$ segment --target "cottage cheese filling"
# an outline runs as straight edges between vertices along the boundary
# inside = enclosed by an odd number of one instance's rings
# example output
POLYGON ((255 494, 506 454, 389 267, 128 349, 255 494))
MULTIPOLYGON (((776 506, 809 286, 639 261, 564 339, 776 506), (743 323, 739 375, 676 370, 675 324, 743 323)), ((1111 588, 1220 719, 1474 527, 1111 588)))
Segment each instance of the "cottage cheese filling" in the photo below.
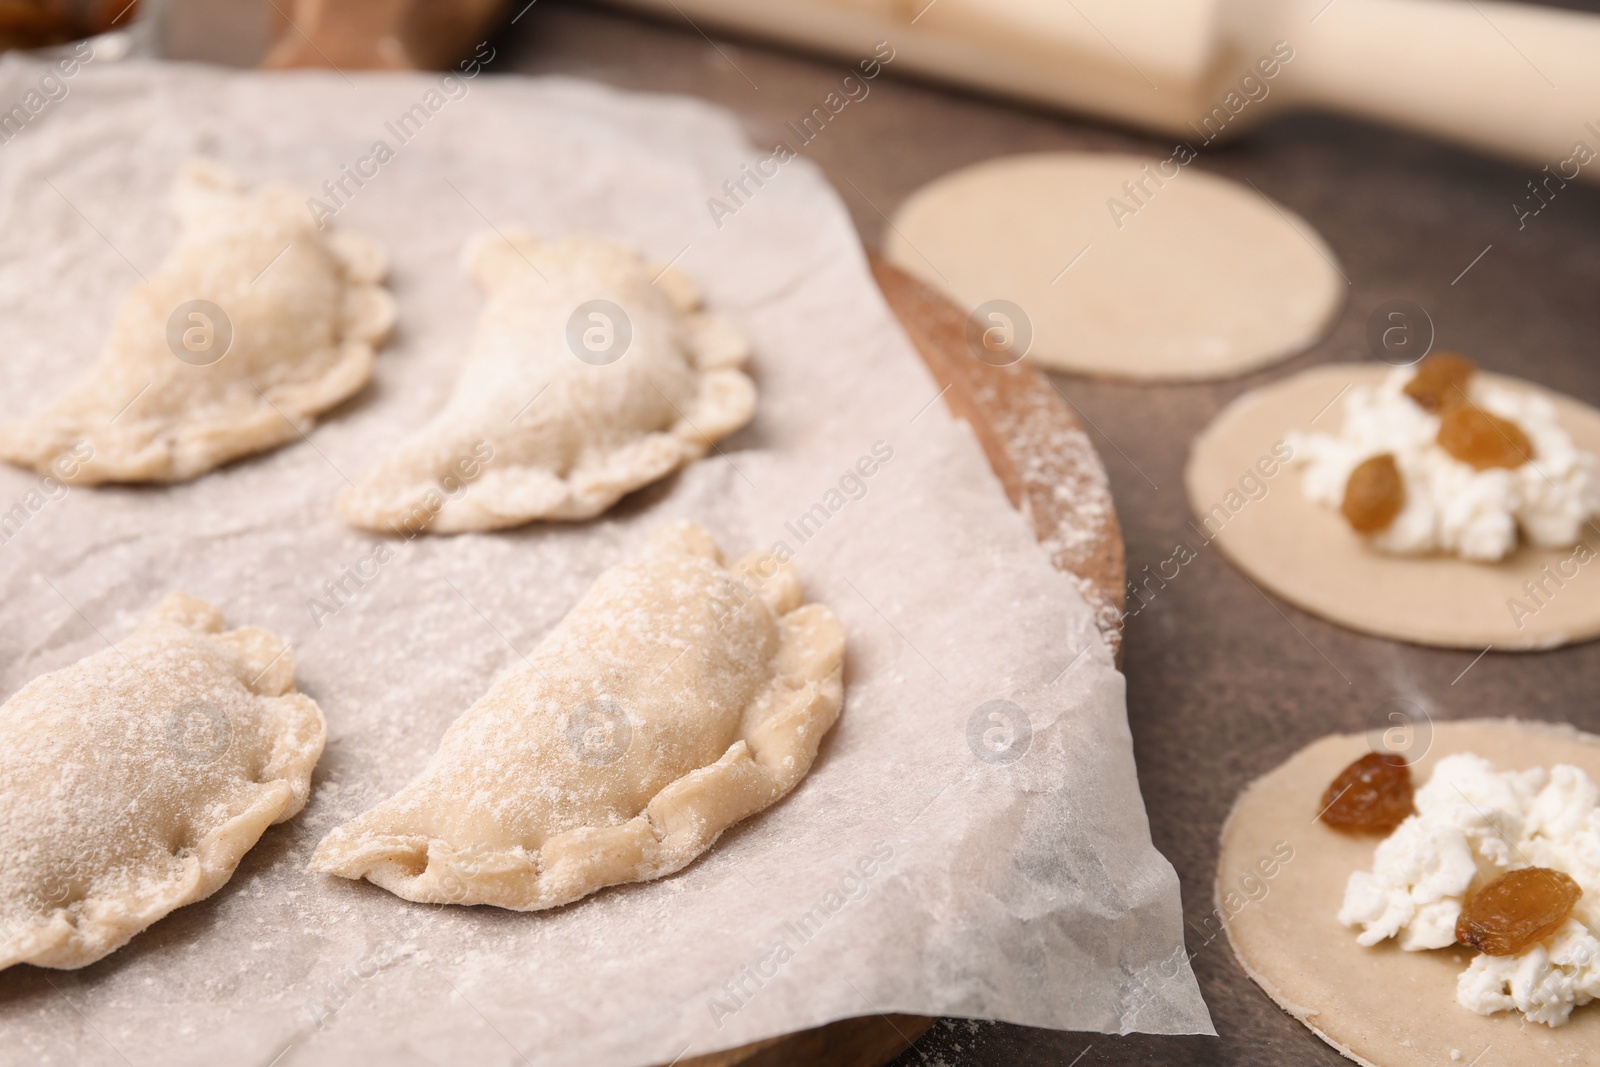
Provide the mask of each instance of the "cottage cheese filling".
POLYGON ((1515 956, 1477 955, 1458 979, 1457 1000, 1463 1006, 1483 1015, 1515 1009, 1531 1021, 1559 1027, 1574 1009, 1600 996, 1600 842, 1600 789, 1582 770, 1568 765, 1518 772, 1496 772, 1488 761, 1470 753, 1441 759, 1428 782, 1415 793, 1415 812, 1377 847, 1372 870, 1352 872, 1338 918, 1345 926, 1360 928, 1358 943, 1369 947, 1393 936, 1406 951, 1443 948, 1455 943, 1454 929, 1470 887, 1481 886, 1511 869, 1536 866, 1562 871, 1577 881, 1583 893, 1566 925, 1551 938, 1515 956))
POLYGON ((1444 552, 1479 561, 1496 561, 1515 551, 1520 536, 1540 547, 1564 547, 1577 543, 1583 523, 1600 514, 1600 482, 1595 454, 1576 449, 1548 399, 1526 391, 1512 391, 1474 375, 1468 385, 1469 398, 1479 408, 1516 423, 1533 443, 1533 459, 1514 469, 1477 470, 1452 456, 1436 442, 1440 420, 1402 392, 1415 373, 1414 368, 1397 368, 1378 387, 1352 386, 1343 403, 1344 423, 1338 434, 1294 433, 1286 437, 1303 469, 1302 488, 1308 499, 1338 509, 1352 471, 1365 459, 1391 452, 1404 480, 1407 501, 1390 526, 1368 538, 1378 550, 1403 556, 1444 552))

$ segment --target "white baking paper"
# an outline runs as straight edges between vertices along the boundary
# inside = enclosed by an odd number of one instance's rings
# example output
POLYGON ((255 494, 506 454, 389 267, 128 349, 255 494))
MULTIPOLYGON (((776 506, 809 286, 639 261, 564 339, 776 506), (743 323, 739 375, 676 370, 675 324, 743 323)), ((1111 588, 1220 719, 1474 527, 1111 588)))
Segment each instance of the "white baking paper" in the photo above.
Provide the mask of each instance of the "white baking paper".
MULTIPOLYGON (((0 976, 0 1062, 23 1064, 656 1064, 850 1016, 902 1011, 1098 1031, 1211 1032, 1183 950, 1177 878, 1150 842, 1125 719, 1124 686, 1073 583, 1051 569, 963 426, 953 421, 873 284, 846 212, 814 166, 793 160, 718 220, 707 201, 761 157, 728 115, 690 99, 625 94, 569 80, 478 77, 447 93, 435 75, 264 74, 90 62, 0 147, 0 419, 17 417, 60 391, 95 358, 119 300, 175 239, 167 191, 185 159, 208 155, 252 181, 285 181, 316 193, 384 141, 395 151, 330 220, 378 239, 390 250, 401 321, 369 388, 298 443, 179 487, 73 489, 30 508, 0 546, 0 685, 6 694, 125 635, 164 592, 180 588, 293 642, 300 686, 322 705, 331 732, 306 811, 265 835, 223 890, 164 919, 103 962, 69 973, 18 966, 0 976), (425 763, 446 726, 555 624, 602 569, 637 552, 651 528, 678 516, 705 521, 731 554, 786 541, 812 597, 835 610, 849 633, 845 709, 810 775, 787 800, 738 827, 678 876, 609 890, 549 914, 409 904, 372 885, 307 873, 306 858, 323 833, 399 788, 425 763), (469 237, 515 224, 549 236, 584 231, 627 242, 698 277, 711 305, 752 335, 760 400, 756 422, 703 461, 596 522, 394 543, 394 557, 332 614, 324 583, 371 570, 375 539, 334 518, 340 488, 444 402, 482 300, 456 264, 469 237), (879 442, 893 456, 857 488, 840 480, 879 442), (1000 699, 1022 709, 1011 730, 978 709, 1000 699), (829 518, 802 541, 793 523, 820 501, 829 518), (389 125, 423 105, 404 144, 389 125)), ((27 100, 46 68, 9 57, 0 66, 0 108, 27 100)), ((37 475, 1 468, 0 513, 32 498, 37 475)))

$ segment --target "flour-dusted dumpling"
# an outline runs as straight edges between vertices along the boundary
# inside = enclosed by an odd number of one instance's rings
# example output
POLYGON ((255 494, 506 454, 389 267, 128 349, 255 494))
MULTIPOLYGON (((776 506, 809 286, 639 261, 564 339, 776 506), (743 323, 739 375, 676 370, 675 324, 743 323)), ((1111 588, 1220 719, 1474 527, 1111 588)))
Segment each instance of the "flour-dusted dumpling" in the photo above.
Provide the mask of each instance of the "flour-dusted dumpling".
POLYGON ((468 358, 446 407, 342 495, 338 513, 350 523, 376 530, 447 533, 512 527, 538 519, 584 519, 598 515, 623 496, 704 455, 711 444, 746 425, 754 413, 755 385, 740 369, 749 354, 745 337, 727 321, 703 311, 693 282, 674 269, 651 265, 627 248, 594 238, 570 237, 543 244, 521 230, 487 237, 467 250, 465 267, 489 294, 468 358))
POLYGON ((418 777, 392 798, 331 832, 312 856, 312 869, 369 880, 410 901, 495 905, 523 911, 555 907, 612 884, 651 879, 678 871, 707 849, 727 827, 779 800, 806 774, 841 708, 844 634, 835 616, 820 604, 804 604, 794 569, 769 554, 755 554, 725 568, 711 535, 694 523, 676 523, 657 532, 645 557, 607 571, 523 664, 512 669, 446 731, 438 751, 418 777))
POLYGON ((28 684, 0 708, 0 969, 22 962, 57 968, 78 968, 100 959, 173 910, 218 890, 269 825, 289 819, 303 808, 325 739, 325 723, 315 702, 294 690, 294 656, 280 638, 254 626, 223 632, 223 616, 207 603, 176 593, 167 596, 123 642, 28 684))
POLYGON ((155 274, 132 290, 119 309, 104 351, 86 377, 51 405, 0 430, 0 459, 79 483, 189 480, 236 458, 292 441, 310 427, 313 417, 357 393, 371 377, 375 350, 396 318, 392 298, 380 284, 386 269, 383 250, 351 232, 320 232, 301 192, 273 185, 247 193, 233 177, 211 163, 190 163, 178 181, 173 202, 182 227, 179 241, 155 274), (68 452, 78 459, 65 475, 56 460, 68 452))

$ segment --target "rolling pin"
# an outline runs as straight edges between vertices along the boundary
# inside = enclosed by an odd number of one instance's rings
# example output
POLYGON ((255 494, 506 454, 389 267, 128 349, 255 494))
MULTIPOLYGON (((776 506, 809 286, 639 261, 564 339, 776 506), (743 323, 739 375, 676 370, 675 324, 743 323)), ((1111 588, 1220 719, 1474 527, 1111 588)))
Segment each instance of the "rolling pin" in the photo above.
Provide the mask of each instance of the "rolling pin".
POLYGON ((1388 123, 1575 177, 1598 180, 1600 148, 1600 16, 1491 0, 611 0, 624 6, 803 45, 854 60, 871 59, 879 42, 887 42, 891 69, 955 82, 1030 102, 1110 119, 1184 141, 1193 148, 1234 136, 1272 114, 1300 108, 1325 109, 1388 123))

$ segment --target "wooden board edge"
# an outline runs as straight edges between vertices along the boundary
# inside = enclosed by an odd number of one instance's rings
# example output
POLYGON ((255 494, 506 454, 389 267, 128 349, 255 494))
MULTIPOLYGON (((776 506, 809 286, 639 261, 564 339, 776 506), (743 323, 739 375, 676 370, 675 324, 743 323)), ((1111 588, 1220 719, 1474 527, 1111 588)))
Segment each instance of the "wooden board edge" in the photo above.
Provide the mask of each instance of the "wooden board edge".
POLYGON ((1105 468, 1069 398, 1043 373, 1022 361, 999 367, 976 357, 967 340, 968 316, 943 294, 875 255, 870 259, 873 273, 888 302, 944 394, 949 410, 971 427, 1013 505, 1022 510, 1057 569, 1073 577, 1120 667, 1126 584, 1125 550, 1105 468))
POLYGON ((677 1061, 669 1067, 882 1067, 912 1047, 914 1043, 936 1020, 927 1017, 899 1014, 849 1017, 805 1031, 782 1035, 730 1050, 677 1061))

